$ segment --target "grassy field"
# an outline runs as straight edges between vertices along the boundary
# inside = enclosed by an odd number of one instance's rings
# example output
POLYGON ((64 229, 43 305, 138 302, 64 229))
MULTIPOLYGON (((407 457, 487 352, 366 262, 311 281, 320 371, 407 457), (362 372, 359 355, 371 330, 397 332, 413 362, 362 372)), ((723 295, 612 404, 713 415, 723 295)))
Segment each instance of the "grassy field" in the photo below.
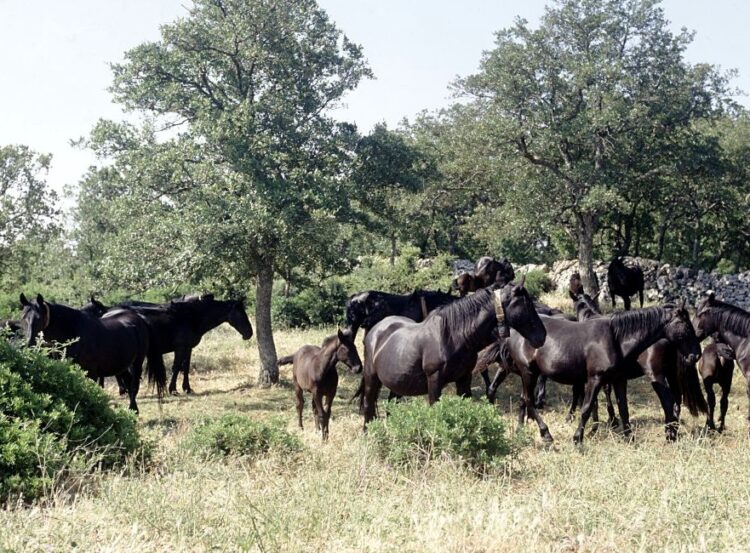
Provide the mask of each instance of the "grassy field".
MULTIPOLYGON (((140 401, 142 432, 157 443, 154 459, 146 468, 92 475, 73 493, 62 490, 47 502, 30 507, 16 506, 0 511, 0 551, 453 551, 460 552, 501 551, 750 551, 750 528, 744 520, 744 508, 750 504, 750 454, 743 378, 737 374, 724 436, 702 436, 703 420, 685 416, 678 443, 665 443, 657 399, 646 382, 636 381, 629 386, 635 439, 631 444, 603 429, 578 450, 571 444, 575 425, 563 420, 569 390, 550 385, 549 407, 543 413, 556 440, 552 447, 543 447, 534 424, 528 431, 532 439, 503 469, 481 479, 451 460, 441 459, 419 472, 398 472, 376 458, 361 431, 361 418, 348 402, 359 379, 343 373, 331 423, 331 440, 324 445, 315 431, 307 398, 304 432, 296 428, 289 366, 283 369, 279 386, 263 390, 253 386, 258 366, 256 342, 245 343, 231 329, 222 327, 208 335, 194 354, 193 396, 167 397, 160 413, 155 398, 147 390, 140 401), (197 418, 239 411, 254 417, 282 416, 305 443, 305 452, 293 456, 274 454, 255 462, 239 458, 205 462, 180 445, 197 418)), ((305 343, 320 343, 327 330, 280 332, 276 341, 281 355, 305 343)), ((498 408, 505 416, 515 411, 519 380, 510 376, 499 397, 498 408)), ((123 409, 126 405, 112 385, 110 392, 123 409)), ((477 380, 473 391, 478 398, 483 392, 477 380)))

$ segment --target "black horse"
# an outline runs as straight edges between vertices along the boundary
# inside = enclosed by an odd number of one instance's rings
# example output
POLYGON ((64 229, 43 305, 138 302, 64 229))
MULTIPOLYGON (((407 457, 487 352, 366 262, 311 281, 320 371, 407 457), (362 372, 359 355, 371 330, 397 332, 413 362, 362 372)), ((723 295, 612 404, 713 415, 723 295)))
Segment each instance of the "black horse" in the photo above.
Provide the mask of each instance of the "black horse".
POLYGON ((459 395, 470 396, 472 370, 477 361, 477 353, 491 342, 498 324, 502 322, 507 327, 516 329, 538 348, 544 343, 546 333, 529 295, 522 283, 515 285, 508 285, 500 289, 488 288, 436 310, 420 323, 404 317, 387 317, 372 328, 365 338, 364 392, 362 396, 362 408, 366 425, 375 415, 376 401, 383 384, 399 396, 427 395, 431 404, 438 400, 445 384, 455 382, 459 395))
MULTIPOLYGON (((712 292, 708 297, 700 301, 697 306, 696 323, 696 332, 700 340, 717 333, 720 342, 729 347, 742 373, 748 381, 747 394, 750 400, 750 313, 734 305, 719 301, 712 292)), ((724 353, 724 356, 729 356, 729 353, 724 353)), ((747 418, 750 420, 750 410, 747 418)))
POLYGON ((189 372, 192 349, 199 344, 204 334, 226 321, 241 334, 244 340, 250 339, 254 333, 242 302, 237 300, 217 301, 211 293, 203 296, 187 296, 162 305, 145 302, 128 301, 113 309, 126 309, 136 313, 144 319, 148 325, 152 346, 158 355, 149 358, 149 363, 158 362, 163 365, 162 354, 175 352, 169 389, 169 393, 176 394, 176 384, 178 373, 183 372, 182 390, 189 394, 193 392, 189 382, 189 372))
POLYGON ((639 297, 640 307, 643 308, 644 298, 644 277, 642 269, 639 267, 628 268, 623 262, 623 256, 614 257, 608 268, 607 278, 613 309, 616 305, 616 300, 615 296, 619 296, 623 298, 625 310, 630 310, 631 302, 630 297, 638 292, 639 297))
MULTIPOLYGON (((661 339, 641 353, 635 361, 630 361, 631 365, 626 378, 633 379, 646 376, 658 397, 665 415, 665 431, 668 440, 674 440, 677 435, 681 407, 683 400, 693 416, 697 416, 699 412, 706 413, 707 405, 701 391, 697 373, 694 366, 688 363, 679 350, 676 344, 666 339, 661 339)), ((594 300, 584 293, 573 297, 578 320, 585 320, 602 316, 594 300)), ((611 386, 608 382, 604 386, 610 426, 618 425, 611 399, 611 386)), ((583 385, 573 387, 573 398, 569 413, 570 417, 582 402, 584 393, 583 385)))
POLYGON ((166 374, 162 364, 152 363, 148 327, 145 321, 136 314, 127 310, 114 310, 99 318, 67 306, 46 302, 40 293, 34 301, 29 301, 22 293, 20 299, 23 308, 21 322, 27 345, 32 346, 41 332, 46 340, 63 344, 74 341, 65 347, 66 356, 81 366, 88 376, 95 380, 102 376, 116 376, 128 370, 130 378, 129 388, 130 408, 138 412, 136 400, 139 388, 143 362, 149 355, 148 372, 149 381, 156 384, 158 396, 161 400, 166 382, 166 374))
POLYGON ((346 303, 346 322, 353 336, 355 336, 359 328, 363 328, 366 333, 376 324, 388 316, 403 316, 419 323, 426 318, 429 313, 438 307, 454 301, 456 297, 450 294, 438 291, 416 290, 412 294, 403 295, 393 294, 380 291, 371 290, 350 295, 346 303))
POLYGON ((580 322, 573 322, 555 318, 542 317, 548 338, 542 348, 536 348, 515 331, 510 332, 509 347, 513 361, 511 366, 522 378, 523 388, 518 423, 523 424, 527 415, 536 420, 544 441, 552 441, 552 435, 530 399, 539 374, 544 374, 560 383, 574 385, 586 382, 585 395, 580 422, 573 439, 577 444, 582 442, 585 425, 592 412, 598 392, 604 383, 611 382, 614 388, 624 431, 629 434, 630 430, 625 383, 633 366, 632 362, 647 348, 662 338, 675 342, 689 363, 695 363, 700 353, 700 348, 685 308, 669 306, 619 313, 611 317, 594 318, 580 322))

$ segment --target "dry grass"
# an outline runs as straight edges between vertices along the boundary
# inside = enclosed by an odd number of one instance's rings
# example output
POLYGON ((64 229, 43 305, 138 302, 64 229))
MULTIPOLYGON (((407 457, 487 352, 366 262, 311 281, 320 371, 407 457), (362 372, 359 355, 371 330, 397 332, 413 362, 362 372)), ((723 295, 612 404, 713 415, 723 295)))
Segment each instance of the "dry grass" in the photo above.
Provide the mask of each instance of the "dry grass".
MULTIPOLYGON (((89 485, 75 496, 58 494, 45 504, 0 510, 0 550, 21 551, 392 551, 735 551, 748 549, 750 530, 742 514, 750 499, 750 450, 748 446, 744 384, 738 374, 724 436, 702 437, 703 419, 685 418, 678 444, 665 443, 657 399, 646 382, 635 382, 630 385, 635 438, 632 444, 605 430, 588 439, 582 452, 571 445, 575 424, 563 421, 569 391, 550 385, 550 406, 544 414, 556 439, 554 447, 544 448, 538 439, 535 425, 528 431, 534 438, 504 470, 481 480, 449 460, 438 461, 420 473, 402 474, 373 457, 361 432, 361 418, 347 401, 356 387, 357 377, 342 374, 340 391, 334 407, 330 441, 323 445, 314 429, 308 400, 305 413, 304 454, 288 457, 273 454, 255 463, 235 458, 205 463, 179 445, 197 417, 240 411, 259 418, 280 413, 297 433, 288 367, 283 367, 282 384, 268 390, 256 389, 257 349, 223 327, 207 337, 194 355, 194 396, 168 397, 160 415, 155 399, 146 392, 140 402, 142 431, 156 442, 156 457, 147 468, 90 476, 89 485)), ((278 334, 279 353, 284 354, 305 343, 320 343, 326 331, 286 332, 278 334)), ((517 379, 509 378, 499 400, 500 411, 513 412, 519 387, 517 379)))

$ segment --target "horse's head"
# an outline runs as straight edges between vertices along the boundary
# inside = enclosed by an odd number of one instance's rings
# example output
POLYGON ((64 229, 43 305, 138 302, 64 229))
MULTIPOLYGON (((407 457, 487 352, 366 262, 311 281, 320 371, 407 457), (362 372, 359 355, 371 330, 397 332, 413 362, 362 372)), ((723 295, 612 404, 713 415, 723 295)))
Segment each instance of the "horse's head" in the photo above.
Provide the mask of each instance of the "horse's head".
MULTIPOLYGON (((244 340, 249 340, 253 335, 253 329, 249 319, 243 302, 239 300, 228 300, 229 310, 227 317, 227 321, 233 328, 239 332, 244 340)), ((214 301, 212 295, 210 301, 214 301)))
POLYGON ((82 307, 80 310, 82 312, 91 315, 95 317, 100 317, 106 313, 110 308, 106 306, 92 296, 90 298, 90 302, 82 307))
POLYGON ((696 363, 701 354, 700 343, 690 319, 690 316, 685 306, 684 298, 679 306, 667 308, 668 318, 667 322, 664 328, 664 333, 668 340, 675 344, 682 355, 689 364, 696 363))
POLYGON ((718 331, 718 325, 714 317, 711 316, 711 308, 716 305, 716 300, 714 292, 710 292, 707 296, 699 301, 696 306, 696 314, 693 320, 696 335, 699 340, 702 340, 718 331))
POLYGON ((354 336, 350 329, 343 330, 339 329, 337 333, 338 337, 338 345, 336 353, 336 360, 346 365, 352 373, 357 374, 362 373, 362 363, 354 343, 354 336))
POLYGON ((32 346, 36 341, 38 335, 49 325, 50 319, 50 307, 44 300, 41 294, 38 294, 35 300, 29 301, 22 292, 20 295, 20 301, 23 308, 20 323, 26 342, 27 346, 32 346))
POLYGON ((502 308, 502 317, 507 328, 514 328, 535 348, 539 348, 544 344, 546 337, 546 330, 535 308, 533 300, 524 286, 525 275, 519 284, 512 283, 494 291, 496 306, 502 308))

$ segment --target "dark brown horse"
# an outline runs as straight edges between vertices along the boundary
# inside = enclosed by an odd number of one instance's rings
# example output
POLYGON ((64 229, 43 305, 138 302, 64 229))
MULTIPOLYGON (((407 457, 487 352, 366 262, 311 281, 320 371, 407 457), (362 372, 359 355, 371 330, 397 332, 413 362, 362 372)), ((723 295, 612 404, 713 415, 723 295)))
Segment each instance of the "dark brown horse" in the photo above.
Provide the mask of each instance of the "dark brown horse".
POLYGON ((728 399, 733 378, 734 366, 734 353, 726 345, 713 341, 704 348, 698 367, 702 378, 707 397, 708 409, 706 424, 707 429, 723 432, 725 425, 725 419, 728 407, 728 399), (722 392, 720 405, 719 428, 715 426, 714 418, 716 398, 713 388, 715 383, 720 385, 722 392))
POLYGON ((433 312, 420 324, 403 317, 387 317, 372 328, 365 338, 365 365, 364 372, 365 388, 362 397, 362 406, 366 425, 375 415, 376 401, 383 384, 399 396, 428 395, 430 405, 438 400, 445 384, 455 382, 459 395, 470 396, 472 370, 477 361, 477 353, 491 342, 499 322, 518 331, 537 347, 543 345, 546 333, 523 282, 516 285, 508 285, 500 289, 488 288, 449 304, 433 312))
POLYGON ((28 347, 33 345, 40 334, 44 335, 45 340, 65 344, 74 341, 65 347, 66 355, 79 365, 94 381, 101 376, 113 376, 128 371, 130 376, 129 396, 131 409, 138 411, 136 399, 139 389, 143 360, 149 355, 148 373, 149 381, 156 384, 158 396, 160 400, 166 383, 166 375, 162 365, 152 363, 149 347, 149 330, 144 320, 135 313, 125 310, 115 310, 100 318, 63 305, 45 302, 40 293, 34 301, 28 301, 22 293, 19 298, 23 307, 21 322, 28 347))
POLYGON ((479 288, 487 287, 493 285, 504 286, 511 282, 515 277, 515 273, 511 263, 505 258, 499 261, 492 257, 486 256, 481 258, 475 263, 474 274, 475 280, 478 281, 479 288))
POLYGON ((465 297, 469 292, 473 292, 492 285, 504 286, 512 281, 515 277, 515 273, 511 263, 505 257, 499 262, 492 257, 486 256, 479 259, 476 263, 473 273, 463 273, 455 278, 452 283, 452 288, 459 292, 460 297, 465 297))
POLYGON ((462 273, 454 279, 451 285, 452 289, 458 291, 460 297, 465 297, 468 293, 476 291, 484 287, 483 282, 472 273, 462 273))
MULTIPOLYGON (((675 343, 663 339, 658 341, 641 353, 628 371, 628 380, 646 376, 658 397, 665 415, 665 431, 668 440, 674 440, 677 435, 681 406, 683 399, 693 417, 700 412, 707 413, 706 401, 701 392, 696 370, 680 353, 675 343)), ((579 321, 602 316, 594 300, 585 294, 573 298, 579 321)), ((616 426, 618 422, 615 416, 611 398, 611 384, 604 384, 610 426, 616 426)), ((570 412, 571 416, 583 399, 583 387, 574 386, 570 412)))
POLYGON ((636 358, 647 348, 659 340, 665 338, 675 343, 691 363, 696 361, 700 353, 700 348, 686 310, 682 307, 656 307, 578 322, 546 317, 542 317, 547 333, 547 340, 541 348, 536 348, 516 332, 511 332, 509 345, 514 367, 521 375, 523 387, 518 422, 523 423, 527 415, 537 421, 543 440, 552 441, 552 435, 530 399, 540 373, 560 383, 574 385, 586 382, 585 395, 580 423, 574 435, 575 443, 581 444, 586 423, 591 415, 600 387, 607 382, 613 383, 624 431, 629 435, 630 427, 625 384, 636 358))
POLYGON ((329 432, 329 423, 332 405, 337 389, 338 382, 337 363, 341 362, 347 366, 351 372, 357 374, 362 372, 362 364, 356 349, 351 332, 347 329, 325 338, 321 346, 306 345, 297 350, 293 355, 283 357, 278 360, 279 366, 293 363, 293 377, 299 426, 303 429, 302 412, 304 403, 303 390, 312 393, 312 404, 317 430, 322 430, 322 440, 327 440, 329 432))
MULTIPOLYGON (((750 313, 734 305, 720 301, 712 294, 700 301, 697 306, 696 323, 696 332, 700 340, 714 334, 718 335, 720 342, 729 346, 740 369, 748 381, 747 394, 750 400, 750 313)), ((747 417, 750 421, 750 411, 747 417)))
POLYGON ((614 257, 608 268, 607 278, 613 309, 616 307, 616 300, 615 296, 619 296, 623 298, 625 310, 629 310, 631 305, 630 297, 638 292, 641 309, 643 307, 644 299, 644 277, 642 269, 638 266, 631 268, 624 265, 622 256, 614 257))
POLYGON ((584 290, 580 274, 577 270, 571 276, 569 280, 569 293, 573 296, 578 296, 584 293, 584 290))

